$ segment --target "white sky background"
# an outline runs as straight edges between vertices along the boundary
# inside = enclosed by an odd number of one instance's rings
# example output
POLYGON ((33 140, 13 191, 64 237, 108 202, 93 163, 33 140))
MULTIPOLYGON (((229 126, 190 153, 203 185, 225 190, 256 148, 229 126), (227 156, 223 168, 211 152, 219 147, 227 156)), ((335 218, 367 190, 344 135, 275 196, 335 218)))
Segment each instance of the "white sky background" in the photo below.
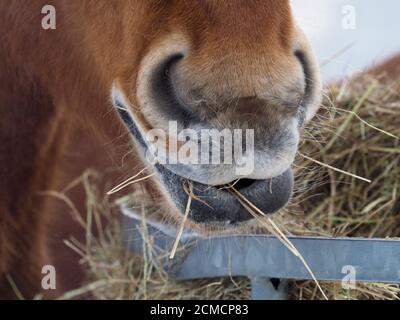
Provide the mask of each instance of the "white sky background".
POLYGON ((346 51, 328 64, 322 67, 322 73, 325 81, 343 78, 347 75, 364 69, 368 66, 400 52, 400 0, 291 0, 295 16, 299 25, 305 32, 311 41, 321 64, 347 47, 346 51), (342 27, 342 22, 345 16, 342 12, 343 8, 349 5, 355 7, 355 29, 346 29, 342 27))

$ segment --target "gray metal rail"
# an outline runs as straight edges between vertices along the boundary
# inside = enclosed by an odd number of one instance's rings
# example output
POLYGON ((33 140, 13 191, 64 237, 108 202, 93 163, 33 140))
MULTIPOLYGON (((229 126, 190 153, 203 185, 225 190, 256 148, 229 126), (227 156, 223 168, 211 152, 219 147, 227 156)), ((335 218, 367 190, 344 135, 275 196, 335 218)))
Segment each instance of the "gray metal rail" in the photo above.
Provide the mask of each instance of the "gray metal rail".
MULTIPOLYGON (((219 236, 204 238, 197 234, 188 232, 184 233, 179 250, 175 259, 170 261, 165 253, 170 251, 176 238, 176 229, 151 221, 146 221, 146 231, 151 238, 154 246, 164 257, 163 262, 166 270, 171 277, 180 280, 188 280, 208 278, 236 276, 245 276, 251 279, 253 299, 285 299, 287 290, 287 280, 310 280, 311 277, 300 260, 296 257, 275 237, 255 235, 219 236), (280 279, 281 283, 277 288, 271 284, 270 279, 280 279)), ((318 280, 325 281, 341 281, 346 276, 344 267, 349 266, 355 270, 355 282, 367 282, 400 284, 400 241, 379 239, 345 238, 290 237, 290 239, 306 260, 318 280)), ((123 207, 124 219, 124 239, 133 252, 141 254, 143 246, 143 222, 140 216, 127 207, 123 207)))

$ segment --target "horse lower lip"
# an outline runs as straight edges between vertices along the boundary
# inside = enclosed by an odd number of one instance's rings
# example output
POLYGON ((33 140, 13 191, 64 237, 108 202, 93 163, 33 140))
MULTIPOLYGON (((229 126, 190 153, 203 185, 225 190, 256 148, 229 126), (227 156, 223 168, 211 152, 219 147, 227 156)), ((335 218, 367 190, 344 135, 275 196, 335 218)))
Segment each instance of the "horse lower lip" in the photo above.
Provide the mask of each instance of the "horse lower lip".
MULTIPOLYGON (((195 199, 192 201, 191 210, 189 217, 193 220, 200 223, 218 223, 229 222, 233 224, 252 219, 252 217, 240 203, 229 191, 219 188, 206 185, 192 181, 194 193, 200 201, 195 199)), ((271 214, 284 207, 291 198, 293 185, 293 175, 290 168, 283 174, 270 180, 260 180, 256 181, 250 186, 241 190, 242 194, 257 207, 266 214, 271 214)), ((188 180, 173 173, 161 165, 155 167, 159 174, 161 180, 178 209, 183 213, 187 204, 188 196, 183 187, 184 182, 188 180)))

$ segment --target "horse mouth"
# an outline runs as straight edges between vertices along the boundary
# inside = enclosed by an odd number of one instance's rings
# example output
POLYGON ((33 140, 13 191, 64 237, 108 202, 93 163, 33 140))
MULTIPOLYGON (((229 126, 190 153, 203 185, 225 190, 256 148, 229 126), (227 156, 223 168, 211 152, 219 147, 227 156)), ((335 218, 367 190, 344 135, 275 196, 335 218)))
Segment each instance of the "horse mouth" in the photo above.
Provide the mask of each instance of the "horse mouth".
MULTIPOLYGON (((159 163, 153 165, 159 181, 171 200, 181 214, 185 213, 189 195, 185 186, 189 183, 193 192, 189 216, 192 221, 205 224, 215 224, 234 225, 254 218, 230 191, 227 185, 219 186, 205 184, 194 180, 191 180, 189 176, 184 177, 176 173, 180 171, 159 163)), ((231 182, 239 193, 265 214, 271 214, 276 212, 286 206, 292 196, 293 184, 293 174, 290 168, 282 174, 266 180, 246 179, 231 182)), ((115 99, 114 104, 119 114, 129 131, 135 144, 139 147, 140 151, 144 154, 149 150, 146 141, 129 112, 121 101, 115 99)))
MULTIPOLYGON (((175 205, 181 213, 185 212, 189 197, 187 186, 188 182, 192 190, 192 198, 189 215, 190 219, 198 223, 234 225, 254 218, 244 207, 240 202, 229 190, 229 185, 219 186, 212 186, 189 180, 176 174, 159 164, 156 164, 155 169, 161 182, 175 205)), ((276 212, 286 206, 292 196, 293 184, 293 177, 292 170, 288 169, 287 171, 280 175, 271 179, 265 180, 258 180, 244 179, 234 182, 234 188, 242 195, 265 214, 271 214, 276 212)))

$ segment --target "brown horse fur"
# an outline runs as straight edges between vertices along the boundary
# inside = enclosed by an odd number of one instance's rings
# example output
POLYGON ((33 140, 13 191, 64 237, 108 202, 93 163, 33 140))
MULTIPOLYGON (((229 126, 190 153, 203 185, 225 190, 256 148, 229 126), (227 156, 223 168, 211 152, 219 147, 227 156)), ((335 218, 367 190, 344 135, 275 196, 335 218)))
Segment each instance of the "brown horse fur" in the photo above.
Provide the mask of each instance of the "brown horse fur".
MULTIPOLYGON (((232 0, 228 1, 206 0, 55 0, 51 1, 57 12, 57 30, 42 29, 42 8, 50 2, 46 0, 9 0, 0 2, 0 276, 0 298, 16 298, 12 283, 28 299, 41 291, 42 265, 55 264, 59 275, 70 274, 65 281, 70 287, 76 284, 73 274, 78 273, 77 257, 72 254, 61 254, 62 239, 76 232, 76 226, 68 218, 66 206, 43 195, 43 191, 62 188, 89 167, 101 170, 113 167, 114 179, 140 163, 131 151, 130 137, 111 105, 110 94, 113 83, 117 82, 135 109, 131 110, 143 127, 152 128, 151 107, 140 105, 135 97, 140 67, 147 56, 152 53, 168 38, 171 46, 177 45, 171 35, 184 35, 184 40, 192 46, 193 53, 183 66, 188 81, 207 83, 209 91, 214 91, 228 99, 230 94, 246 96, 259 89, 255 87, 255 77, 263 73, 269 76, 272 91, 281 92, 294 86, 290 79, 300 74, 298 62, 291 52, 298 41, 302 42, 298 35, 290 11, 289 0, 232 0), (230 83, 230 90, 225 93, 223 83, 230 83), (127 165, 121 166, 128 153, 130 157, 127 165), (217 60, 221 53, 227 57, 225 61, 217 60)), ((76 192, 71 196, 80 209, 84 203, 82 192, 76 192)))

